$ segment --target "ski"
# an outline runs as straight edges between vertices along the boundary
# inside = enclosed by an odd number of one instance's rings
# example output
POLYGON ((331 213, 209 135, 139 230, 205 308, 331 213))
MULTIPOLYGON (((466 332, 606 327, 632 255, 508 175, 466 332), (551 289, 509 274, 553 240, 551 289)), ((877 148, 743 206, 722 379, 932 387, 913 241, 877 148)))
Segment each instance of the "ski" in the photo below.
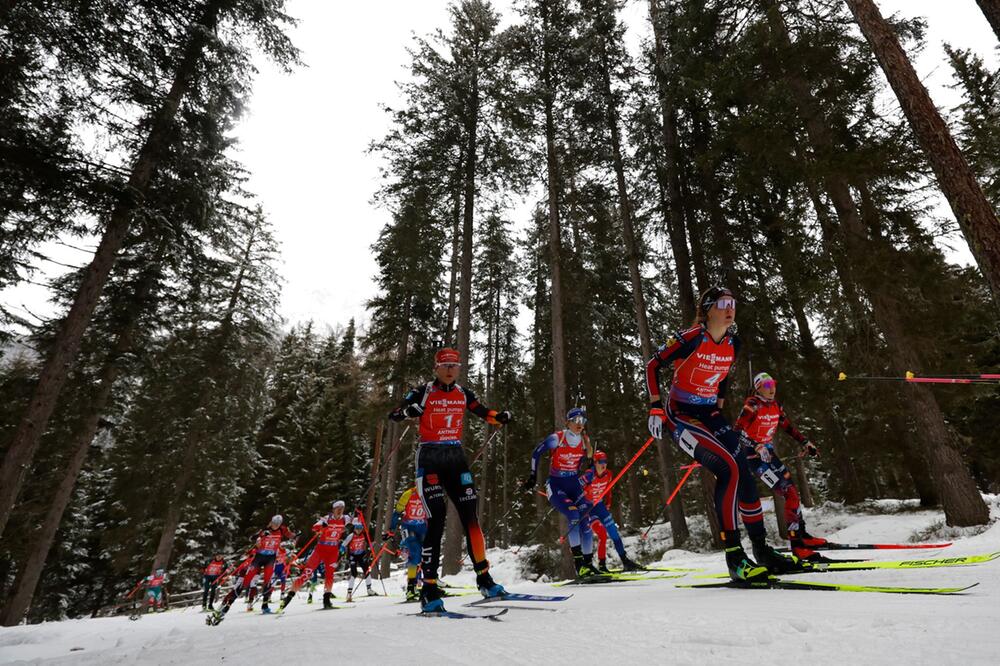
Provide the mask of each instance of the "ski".
MULTIPOLYGON (((818 562, 803 562, 804 567, 802 571, 790 572, 796 574, 820 573, 834 571, 858 571, 888 569, 916 569, 975 565, 995 560, 1000 558, 1000 551, 992 553, 950 558, 940 558, 909 560, 893 560, 889 561, 869 560, 853 560, 818 562)), ((703 574, 694 577, 698 578, 728 578, 728 574, 703 574)))
POLYGON ((861 585, 842 583, 818 583, 771 577, 764 581, 755 582, 735 581, 731 580, 713 583, 677 584, 678 588, 698 589, 707 588, 767 589, 830 591, 878 593, 944 595, 961 593, 975 587, 978 583, 962 587, 946 588, 948 587, 933 588, 861 585))
POLYGON ((959 557, 885 561, 871 560, 866 560, 851 562, 822 562, 813 564, 809 567, 809 571, 851 571, 877 569, 912 569, 959 566, 975 565, 995 560, 1000 558, 1000 551, 992 553, 959 557))
POLYGON ((572 595, 559 596, 530 594, 506 593, 504 595, 484 598, 463 605, 472 607, 495 602, 512 601, 535 602, 561 602, 569 599, 572 595))
MULTIPOLYGON (((853 544, 847 544, 828 542, 823 544, 807 546, 808 549, 818 551, 847 550, 890 550, 913 549, 934 549, 945 548, 951 546, 952 542, 939 543, 935 544, 903 544, 899 543, 853 544)), ((781 548, 777 550, 784 552, 790 552, 792 548, 781 548)))
POLYGON ((678 578, 682 577, 686 574, 662 574, 649 576, 639 573, 631 574, 612 573, 608 574, 598 574, 570 580, 553 583, 553 586, 560 587, 570 585, 587 585, 642 581, 649 580, 656 580, 678 578))
POLYGON ((648 572, 671 572, 686 573, 703 571, 703 569, 697 568, 667 567, 642 567, 637 570, 627 571, 623 569, 611 569, 610 574, 624 574, 648 572))
POLYGON ((422 612, 409 615, 417 617, 461 619, 484 619, 496 621, 500 621, 499 617, 507 613, 509 609, 504 607, 503 609, 493 613, 482 615, 476 615, 446 611, 422 612))

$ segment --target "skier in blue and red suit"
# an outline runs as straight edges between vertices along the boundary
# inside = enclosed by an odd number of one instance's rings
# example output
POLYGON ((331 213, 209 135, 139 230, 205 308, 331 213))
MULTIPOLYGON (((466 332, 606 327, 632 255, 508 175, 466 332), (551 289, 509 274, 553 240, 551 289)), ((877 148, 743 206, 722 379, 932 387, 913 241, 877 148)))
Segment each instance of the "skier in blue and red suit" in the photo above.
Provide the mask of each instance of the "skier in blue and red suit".
MULTIPOLYGON (((531 472, 521 487, 527 492, 536 485, 538 464, 544 453, 551 451, 549 475, 546 485, 546 493, 552 506, 565 516, 569 524, 568 538, 578 578, 600 573, 593 567, 593 535, 590 525, 593 517, 598 518, 617 539, 617 543, 621 541, 612 517, 602 502, 594 504, 588 500, 584 487, 587 481, 593 478, 589 469, 592 453, 589 439, 585 433, 586 414, 583 408, 572 408, 567 414, 565 428, 551 434, 536 447, 532 455, 531 472), (584 476, 581 480, 581 469, 584 476)), ((623 546, 619 553, 626 569, 633 570, 639 567, 626 556, 623 546)))
POLYGON ((721 412, 729 382, 730 371, 740 350, 740 342, 731 329, 735 321, 736 299, 731 291, 723 287, 712 287, 700 297, 695 320, 690 328, 677 333, 661 346, 647 364, 646 375, 650 404, 648 424, 650 433, 656 439, 662 438, 664 423, 675 444, 716 476, 715 503, 730 576, 735 581, 764 580, 769 573, 786 573, 803 569, 797 558, 783 556, 767 544, 762 512, 755 480, 747 464, 746 453, 738 435, 721 412), (673 375, 666 405, 662 399, 659 384, 659 369, 672 365, 673 375), (741 516, 752 543, 755 561, 749 558, 741 545, 736 512, 741 516))
POLYGON ((465 410, 470 411, 492 425, 502 425, 510 422, 511 416, 507 411, 497 412, 480 403, 472 391, 456 384, 462 359, 455 349, 445 348, 435 354, 435 380, 408 392, 400 406, 389 415, 391 420, 419 419, 419 447, 416 459, 416 487, 428 513, 428 527, 422 555, 423 586, 419 592, 422 612, 437 612, 445 610, 441 592, 437 584, 441 539, 444 529, 448 497, 454 505, 466 534, 467 548, 477 576, 476 583, 479 590, 485 597, 502 596, 506 591, 490 576, 484 538, 478 519, 478 498, 472 474, 462 448, 462 438, 465 410))
POLYGON ((593 468, 584 472, 580 478, 588 503, 593 506, 589 517, 591 529, 597 541, 598 568, 601 572, 609 573, 606 562, 606 547, 608 536, 612 542, 625 570, 632 570, 640 568, 628 558, 617 526, 610 512, 612 496, 611 490, 607 490, 613 480, 613 475, 607 466, 607 456, 605 452, 598 450, 593 455, 593 468))
POLYGON ((817 552, 809 547, 825 544, 826 540, 807 533, 801 508, 799 494, 788 469, 774 450, 773 439, 777 429, 782 429, 802 447, 802 454, 818 456, 818 447, 799 432, 776 399, 776 382, 769 374, 761 372, 753 378, 754 394, 747 398, 742 411, 734 427, 745 436, 744 445, 748 447, 747 454, 748 464, 756 476, 785 500, 785 519, 793 554, 802 559, 817 561, 823 559, 817 552))

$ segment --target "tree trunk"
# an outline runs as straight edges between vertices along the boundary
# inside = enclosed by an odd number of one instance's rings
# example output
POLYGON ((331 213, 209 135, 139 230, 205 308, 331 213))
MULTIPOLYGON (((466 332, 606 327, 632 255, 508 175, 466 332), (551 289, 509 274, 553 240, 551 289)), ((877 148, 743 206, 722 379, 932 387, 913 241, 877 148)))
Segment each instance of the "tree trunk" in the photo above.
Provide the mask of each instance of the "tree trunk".
POLYGON ((378 484, 377 482, 381 471, 380 459, 383 437, 385 430, 385 421, 381 420, 377 424, 372 456, 372 461, 370 485, 365 500, 365 515, 369 517, 375 517, 374 511, 375 491, 378 484))
POLYGON ((154 118, 148 134, 132 166, 127 186, 115 205, 93 259, 85 271, 73 302, 54 341, 29 404, 9 445, 0 473, 0 536, 3 533, 20 490, 57 403, 61 391, 78 352, 81 341, 122 245, 130 230, 134 212, 141 203, 159 164, 171 134, 170 130, 181 102, 189 90, 204 48, 214 31, 223 2, 216 0, 207 5, 199 22, 191 31, 191 36, 177 69, 170 89, 154 118))
POLYGON ((101 416, 108 402, 114 385, 123 370, 121 358, 132 350, 139 317, 157 279, 159 256, 154 264, 147 268, 138 285, 126 312, 122 327, 100 372, 95 391, 90 399, 89 412, 81 421, 72 439, 72 453, 62 479, 50 503, 40 530, 33 541, 23 567, 14 583, 13 590, 0 616, 0 626, 13 626, 19 623, 28 611, 64 513, 72 498, 76 483, 100 423, 101 416))
MULTIPOLYGON (((160 568, 166 569, 171 557, 176 535, 190 482, 201 458, 196 454, 203 449, 203 440, 212 420, 210 415, 205 413, 215 389, 204 383, 199 389, 197 404, 191 413, 189 426, 181 453, 182 467, 175 480, 163 527, 151 570, 151 574, 160 568)), ((249 236, 241 261, 240 268, 232 290, 226 310, 219 328, 217 341, 206 353, 204 358, 205 376, 213 385, 216 381, 219 373, 223 371, 222 356, 232 336, 235 311, 242 293, 244 281, 249 267, 256 238, 256 227, 249 236)))
MULTIPOLYGON (((956 449, 954 435, 947 425, 932 392, 924 385, 906 385, 917 426, 915 442, 924 450, 949 525, 964 526, 983 524, 988 520, 988 509, 959 453, 956 449)), ((897 314, 901 306, 892 295, 892 286, 869 271, 860 271, 861 281, 871 300, 875 322, 885 337, 890 362, 899 375, 920 365, 897 314)), ((866 232, 844 174, 828 171, 823 178, 825 187, 839 219, 847 253, 854 258, 866 257, 870 252, 872 240, 866 232)), ((792 97, 803 117, 807 136, 819 154, 829 155, 836 151, 831 130, 806 82, 799 73, 786 70, 784 74, 792 97)), ((783 21, 774 0, 766 0, 770 28, 779 45, 784 47, 791 44, 783 21)))
MULTIPOLYGON (((448 299, 445 341, 446 345, 456 344, 454 340, 455 335, 455 318, 458 288, 459 260, 462 215, 461 214, 461 180, 456 169, 456 176, 452 185, 453 195, 453 208, 452 213, 453 217, 451 247, 448 299)), ((464 159, 460 159, 464 164, 464 159)))
POLYGON ((677 134, 675 94, 671 84, 666 35, 667 26, 663 25, 664 17, 659 6, 660 0, 649 0, 649 12, 654 34, 656 63, 655 74, 660 104, 661 122, 661 137, 664 150, 664 171, 662 195, 664 200, 664 214, 677 275, 679 302, 682 318, 695 311, 696 298, 691 278, 691 264, 682 210, 678 167, 679 143, 677 134))
POLYGON ((1000 39, 1000 0, 976 0, 978 4, 991 26, 998 39, 1000 39))
POLYGON ((563 423, 566 412, 566 369, 563 315, 561 228, 559 210, 560 175, 556 145, 555 110, 555 84, 552 71, 552 53, 549 35, 548 0, 542 0, 541 7, 544 34, 542 79, 546 152, 548 217, 549 227, 549 253, 551 281, 550 296, 551 336, 553 376, 553 424, 563 423))
MULTIPOLYGON (((1000 221, 981 188, 946 124, 914 70, 895 33, 885 21, 872 0, 845 0, 872 49, 900 103, 902 109, 936 176, 938 183, 950 206, 980 269, 990 286, 996 307, 1000 308, 1000 221)), ((978 2, 992 20, 1000 10, 998 1, 978 2)))
MULTIPOLYGON (((402 443, 397 446, 400 431, 399 424, 391 423, 389 428, 388 435, 391 446, 386 456, 387 479, 380 489, 381 524, 383 533, 390 530, 392 513, 396 499, 395 494, 398 477, 399 453, 402 443)), ((406 388, 405 371, 411 332, 411 316, 413 295, 408 293, 403 308, 403 326, 397 346, 395 366, 395 385, 393 395, 393 404, 398 405, 402 399, 406 388)), ((389 576, 389 567, 392 557, 385 553, 379 566, 382 579, 389 576)), ((419 445, 417 445, 417 456, 419 456, 419 445)))
MULTIPOLYGON (((458 380, 459 384, 467 382, 470 358, 473 254, 473 240, 476 194, 476 177, 478 141, 479 106, 478 69, 474 70, 470 78, 469 105, 465 110, 469 114, 465 126, 466 137, 464 175, 464 202, 461 261, 461 278, 459 292, 459 312, 457 338, 458 350, 462 363, 458 380)), ((461 570, 462 554, 462 545, 464 534, 456 509, 448 514, 441 560, 441 570, 444 575, 456 574, 461 570)))

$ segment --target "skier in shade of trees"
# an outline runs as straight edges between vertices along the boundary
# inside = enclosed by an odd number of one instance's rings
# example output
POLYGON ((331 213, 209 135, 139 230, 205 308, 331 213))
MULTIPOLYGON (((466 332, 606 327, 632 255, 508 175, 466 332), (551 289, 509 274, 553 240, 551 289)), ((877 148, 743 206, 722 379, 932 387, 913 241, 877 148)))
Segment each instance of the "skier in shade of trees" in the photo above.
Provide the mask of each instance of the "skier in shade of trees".
POLYGON ((695 319, 691 327, 674 335, 661 346, 647 364, 646 376, 650 402, 648 423, 650 434, 657 439, 662 438, 664 423, 677 446, 716 476, 715 507, 718 516, 728 569, 732 580, 748 582, 767 578, 768 573, 787 573, 803 570, 798 558, 784 556, 767 544, 763 515, 755 480, 748 467, 745 451, 738 436, 721 412, 729 382, 729 373, 740 351, 740 342, 731 328, 735 323, 736 299, 729 289, 717 286, 706 290, 700 297, 695 319), (753 544, 754 560, 749 559, 742 546, 737 523, 737 508, 753 544), (674 372, 666 402, 662 400, 659 384, 659 369, 671 365, 674 372))
POLYGON ((473 477, 462 447, 464 413, 467 409, 493 426, 510 423, 511 415, 508 411, 498 412, 480 403, 472 391, 456 384, 462 360, 456 349, 444 348, 435 353, 435 379, 427 384, 409 391, 400 405, 388 417, 393 420, 419 419, 419 446, 416 458, 416 487, 429 515, 427 535, 422 560, 424 583, 419 594, 422 612, 444 612, 443 596, 437 582, 441 545, 447 510, 446 495, 454 504, 466 535, 467 548, 476 576, 476 586, 486 598, 501 596, 507 591, 490 576, 484 536, 478 519, 478 497, 473 477))
POLYGON ((219 579, 226 568, 226 563, 222 553, 216 552, 211 559, 202 570, 203 586, 202 609, 204 611, 210 608, 214 611, 214 605, 218 588, 219 579))
POLYGON ((350 538, 345 540, 349 571, 347 601, 352 601, 353 593, 355 586, 355 579, 360 571, 366 586, 366 592, 368 596, 378 596, 377 592, 372 588, 373 581, 371 575, 372 554, 369 542, 363 524, 359 518, 355 518, 353 525, 353 533, 350 538))
MULTIPOLYGON (((546 493, 552 506, 565 516, 570 528, 567 534, 577 578, 583 578, 599 574, 593 563, 593 533, 591 529, 591 516, 595 516, 613 536, 616 545, 621 542, 614 521, 603 502, 592 503, 588 498, 584 486, 594 478, 590 468, 593 452, 589 439, 584 430, 587 419, 585 410, 576 406, 567 412, 565 428, 549 435, 534 449, 532 456, 531 471, 522 486, 522 490, 529 491, 536 485, 538 464, 541 458, 547 451, 551 451, 550 473, 546 485, 546 493)), ((619 552, 624 568, 628 570, 638 569, 638 565, 628 558, 623 546, 619 552)))
POLYGON ((615 477, 608 467, 608 456, 604 451, 596 450, 593 456, 593 467, 585 471, 580 479, 586 499, 592 507, 590 514, 590 527, 597 542, 598 570, 603 573, 610 573, 606 560, 607 540, 610 538, 625 570, 635 570, 641 568, 628 557, 616 523, 611 513, 611 491, 607 490, 615 477))
POLYGON ((803 454, 815 456, 819 454, 817 446, 802 435, 785 413, 782 405, 776 401, 776 382, 768 373, 762 372, 753 377, 754 394, 748 397, 734 428, 740 433, 747 448, 747 462, 754 474, 772 490, 783 497, 785 502, 784 513, 793 554, 800 559, 814 561, 825 559, 810 547, 825 544, 826 539, 814 537, 807 532, 801 506, 799 494, 790 472, 774 450, 773 442, 774 434, 779 427, 800 444, 803 454))
POLYGON ((302 587, 309 581, 314 571, 321 563, 324 567, 324 588, 323 605, 324 609, 332 608, 331 600, 334 596, 332 590, 334 577, 342 550, 346 540, 350 538, 354 530, 353 521, 350 515, 345 515, 346 505, 341 499, 331 503, 331 511, 317 520, 311 529, 316 535, 316 545, 306 561, 303 571, 294 581, 291 589, 283 599, 279 610, 283 611, 302 587))
POLYGON ((427 531, 427 511, 416 487, 410 487, 402 493, 395 506, 391 521, 390 530, 382 535, 383 541, 389 543, 392 549, 397 550, 397 544, 407 551, 407 574, 406 601, 417 601, 418 595, 416 588, 418 572, 421 562, 423 544, 427 531), (402 538, 397 540, 395 532, 398 526, 402 531, 402 538))
POLYGON ((278 514, 273 516, 268 525, 256 534, 253 557, 242 578, 223 600, 222 608, 213 612, 205 621, 210 625, 217 625, 222 622, 234 602, 245 590, 249 593, 255 576, 262 572, 263 580, 262 611, 268 613, 272 579, 278 552, 283 542, 295 539, 295 535, 284 523, 283 515, 278 514))

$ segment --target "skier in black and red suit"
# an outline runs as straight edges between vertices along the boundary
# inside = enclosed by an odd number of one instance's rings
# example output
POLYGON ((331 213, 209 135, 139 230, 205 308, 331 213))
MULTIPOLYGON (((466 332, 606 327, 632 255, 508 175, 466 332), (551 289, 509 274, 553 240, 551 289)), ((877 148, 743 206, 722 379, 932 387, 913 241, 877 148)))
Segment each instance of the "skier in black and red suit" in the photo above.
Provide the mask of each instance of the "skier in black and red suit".
POLYGON ((745 451, 738 436, 721 412, 729 382, 729 374, 740 349, 740 342, 731 329, 735 322, 736 299, 731 291, 723 287, 712 287, 700 297, 695 319, 691 327, 677 333, 661 346, 647 364, 646 377, 650 400, 649 431, 657 439, 662 438, 664 422, 675 444, 716 476, 715 503, 730 576, 735 581, 765 580, 769 573, 785 573, 802 570, 802 564, 795 558, 782 555, 766 543, 766 533, 755 479, 748 468, 745 451), (672 366, 673 374, 666 404, 661 397, 658 374, 663 366, 672 366), (741 517, 752 542, 755 561, 748 557, 741 544, 737 521, 737 511, 741 517))
POLYGON ((462 447, 464 411, 469 410, 492 425, 507 424, 511 418, 509 411, 497 412, 481 404, 472 391, 456 384, 462 358, 455 349, 445 348, 435 354, 435 380, 423 386, 410 390, 399 407, 388 416, 397 422, 411 417, 419 420, 419 446, 416 463, 416 486, 429 515, 427 535, 423 545, 422 568, 424 583, 420 595, 422 612, 439 612, 444 610, 441 592, 437 584, 440 550, 447 508, 446 495, 455 506, 466 534, 467 549, 477 575, 476 585, 485 597, 502 596, 506 591, 490 576, 483 534, 478 519, 478 497, 472 475, 462 447))
POLYGON ((231 606, 243 591, 249 589, 252 582, 258 572, 262 572, 263 600, 262 611, 268 613, 271 590, 271 583, 278 551, 284 541, 295 539, 295 535, 283 523, 283 516, 275 515, 266 527, 258 532, 256 536, 253 559, 245 572, 241 581, 224 598, 222 608, 207 619, 209 624, 219 624, 228 612, 231 606))
POLYGON ((744 443, 747 447, 747 458, 750 469, 770 488, 785 499, 785 519, 792 551, 799 559, 820 560, 824 558, 809 547, 825 544, 825 539, 814 537, 806 532, 798 491, 786 466, 778 457, 772 444, 776 429, 781 428, 801 446, 803 454, 818 455, 818 450, 815 444, 802 435, 786 414, 781 404, 776 399, 776 382, 769 374, 761 372, 753 378, 755 393, 747 398, 742 411, 734 427, 745 436, 744 443))
POLYGON ((222 554, 217 552, 203 569, 203 593, 202 610, 214 609, 214 604, 218 588, 219 578, 226 569, 226 564, 222 554))

